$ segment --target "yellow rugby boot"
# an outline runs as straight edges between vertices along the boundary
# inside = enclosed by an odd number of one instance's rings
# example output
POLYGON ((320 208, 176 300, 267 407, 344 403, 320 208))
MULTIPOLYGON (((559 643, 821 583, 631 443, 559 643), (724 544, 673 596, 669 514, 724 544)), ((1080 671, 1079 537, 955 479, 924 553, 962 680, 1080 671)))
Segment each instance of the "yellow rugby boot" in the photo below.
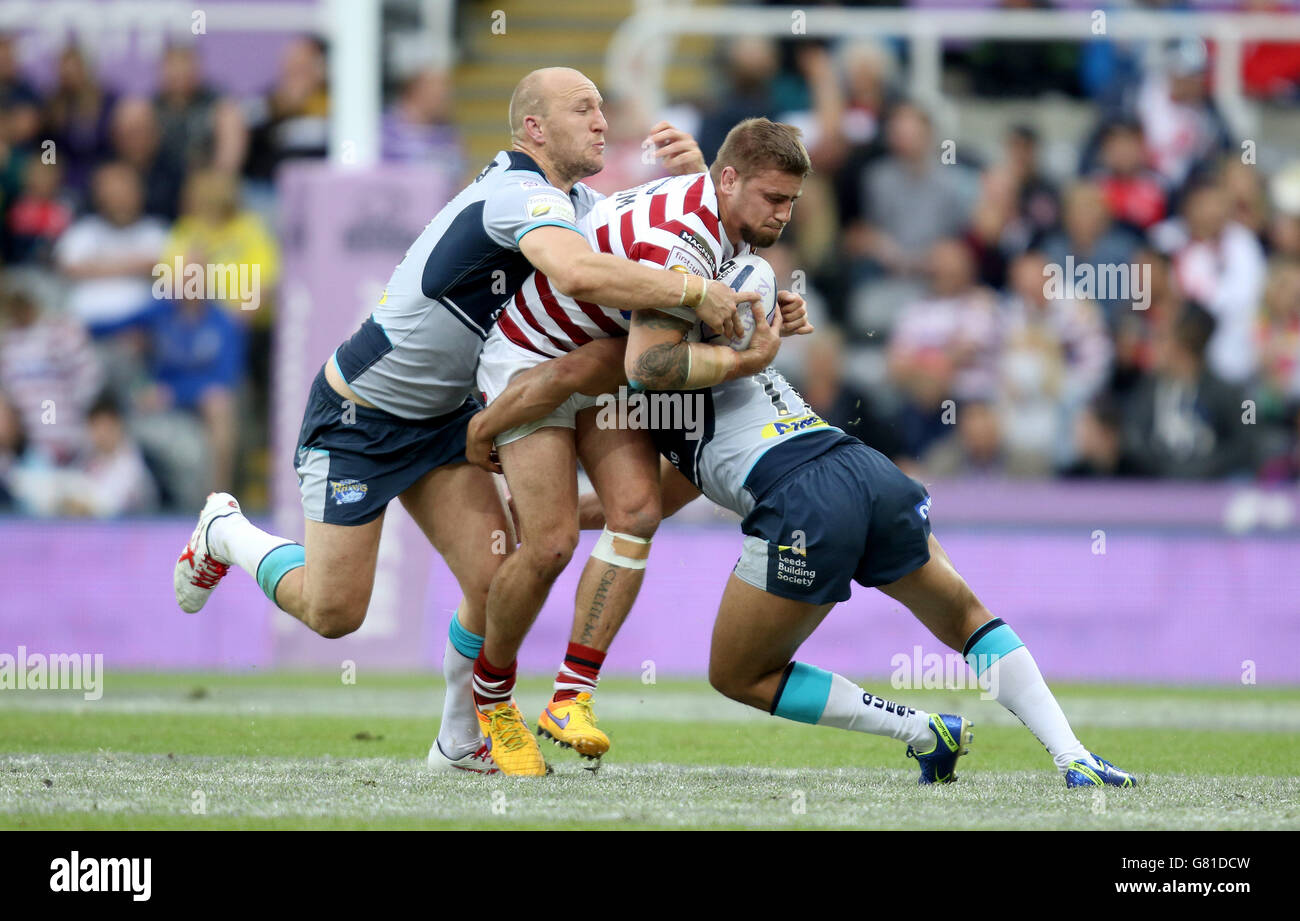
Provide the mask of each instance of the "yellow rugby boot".
POLYGON ((537 734, 559 745, 573 750, 589 760, 599 759, 610 748, 610 741, 607 735, 596 727, 597 720, 592 708, 592 694, 583 691, 574 698, 560 701, 552 700, 539 717, 537 734))
POLYGON ((488 752, 502 774, 513 776, 543 776, 550 772, 536 740, 531 733, 517 706, 513 703, 501 702, 489 713, 478 710, 479 725, 487 741, 488 752))

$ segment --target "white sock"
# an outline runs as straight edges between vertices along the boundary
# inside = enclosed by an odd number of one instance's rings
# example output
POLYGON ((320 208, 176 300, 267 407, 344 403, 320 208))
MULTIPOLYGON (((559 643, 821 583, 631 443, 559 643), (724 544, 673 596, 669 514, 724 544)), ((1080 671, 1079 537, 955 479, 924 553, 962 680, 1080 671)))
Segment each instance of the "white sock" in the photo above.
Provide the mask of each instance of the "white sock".
POLYGON ((443 672, 446 684, 443 713, 438 735, 438 740, 443 753, 454 760, 477 749, 483 740, 472 691, 473 669, 475 660, 462 655, 449 639, 445 648, 443 662, 443 672))
POLYGON ((256 579, 259 565, 268 553, 278 547, 296 542, 270 534, 253 525, 243 514, 238 512, 214 520, 207 531, 209 548, 216 556, 240 567, 256 579))
POLYGON ((935 737, 929 726, 930 713, 902 705, 871 694, 841 675, 832 673, 830 692, 818 724, 890 737, 905 742, 923 752, 930 750, 934 746, 935 737))
POLYGON ((1058 770, 1064 772, 1070 763, 1076 760, 1089 760, 1087 751, 1075 736, 1063 712, 1045 682, 1029 650, 1023 645, 1001 656, 986 669, 982 678, 991 682, 989 687, 997 701, 1016 716, 1049 751, 1058 770))

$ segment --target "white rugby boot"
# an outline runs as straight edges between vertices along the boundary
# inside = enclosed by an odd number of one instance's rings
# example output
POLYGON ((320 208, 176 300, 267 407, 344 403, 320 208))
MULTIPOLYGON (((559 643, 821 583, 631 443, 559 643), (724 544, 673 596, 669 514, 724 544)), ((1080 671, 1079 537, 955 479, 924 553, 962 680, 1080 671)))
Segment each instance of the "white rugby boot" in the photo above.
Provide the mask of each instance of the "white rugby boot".
POLYGON ((215 492, 209 495, 190 540, 174 566, 174 589, 177 602, 181 609, 188 613, 196 613, 203 607, 216 585, 226 574, 230 567, 230 561, 221 559, 209 552, 208 531, 214 520, 233 514, 243 514, 237 501, 231 494, 215 492))

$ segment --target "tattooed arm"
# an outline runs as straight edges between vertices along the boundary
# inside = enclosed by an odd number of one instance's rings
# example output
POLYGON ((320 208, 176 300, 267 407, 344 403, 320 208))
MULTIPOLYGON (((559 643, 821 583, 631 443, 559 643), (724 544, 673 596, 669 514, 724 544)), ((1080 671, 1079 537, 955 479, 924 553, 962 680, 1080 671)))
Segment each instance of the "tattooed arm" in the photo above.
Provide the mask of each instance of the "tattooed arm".
POLYGON ((705 388, 729 380, 754 374, 766 367, 776 357, 780 339, 767 324, 760 304, 750 305, 755 322, 755 330, 748 349, 738 352, 729 347, 686 342, 692 323, 652 311, 633 313, 624 362, 624 368, 630 383, 644 390, 676 390, 705 388))

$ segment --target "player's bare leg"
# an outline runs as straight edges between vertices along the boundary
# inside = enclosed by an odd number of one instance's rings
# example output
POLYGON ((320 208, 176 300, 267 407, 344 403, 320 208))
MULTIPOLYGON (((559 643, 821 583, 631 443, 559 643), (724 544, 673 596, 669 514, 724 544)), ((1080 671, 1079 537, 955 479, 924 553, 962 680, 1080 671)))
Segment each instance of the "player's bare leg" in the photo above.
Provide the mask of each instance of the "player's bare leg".
POLYGON ((428 754, 429 767, 439 770, 453 768, 490 774, 496 768, 485 748, 472 692, 473 666, 483 642, 488 591, 493 576, 514 545, 513 531, 502 498, 490 474, 470 464, 456 464, 433 469, 400 496, 402 503, 455 576, 464 597, 451 619, 443 661, 443 672, 446 684, 443 713, 437 737, 428 754))
POLYGON ((568 646, 554 685, 553 698, 538 719, 538 733, 589 758, 599 758, 609 749, 609 737, 597 727, 591 703, 603 662, 615 635, 628 615, 643 582, 651 541, 661 518, 658 456, 646 431, 599 427, 596 408, 581 411, 576 418, 577 453, 606 513, 606 527, 581 576, 576 594, 574 621, 568 646))
POLYGON ((306 520, 304 544, 265 532, 251 523, 242 513, 233 495, 213 492, 199 517, 199 523, 174 569, 174 585, 181 608, 192 613, 200 609, 231 565, 237 565, 255 578, 269 599, 321 635, 332 639, 355 631, 364 620, 373 584, 383 514, 362 525, 346 526, 306 520))
POLYGON ((503 773, 533 777, 548 771, 535 739, 512 701, 518 650, 555 581, 571 557, 578 538, 576 471, 576 452, 571 429, 547 426, 498 448, 498 455, 510 487, 519 524, 519 546, 499 566, 488 591, 484 642, 474 666, 473 693, 482 727, 491 740, 493 757, 503 773))
POLYGON ((904 604, 941 642, 962 653, 992 697, 1009 710, 1042 742, 1069 786, 1134 786, 1133 777, 1087 751, 1076 737, 1060 707, 1045 682, 1030 652, 1009 626, 993 616, 978 599, 954 567, 934 535, 929 536, 930 559, 926 564, 895 582, 880 587, 881 591, 904 604))
POLYGON ((828 614, 834 604, 815 605, 773 595, 747 583, 734 573, 729 578, 714 627, 709 664, 709 683, 727 697, 790 720, 887 736, 908 743, 908 752, 922 762, 922 783, 945 782, 955 779, 953 767, 970 740, 969 724, 960 717, 927 713, 871 694, 844 677, 793 659, 797 650, 828 614))

